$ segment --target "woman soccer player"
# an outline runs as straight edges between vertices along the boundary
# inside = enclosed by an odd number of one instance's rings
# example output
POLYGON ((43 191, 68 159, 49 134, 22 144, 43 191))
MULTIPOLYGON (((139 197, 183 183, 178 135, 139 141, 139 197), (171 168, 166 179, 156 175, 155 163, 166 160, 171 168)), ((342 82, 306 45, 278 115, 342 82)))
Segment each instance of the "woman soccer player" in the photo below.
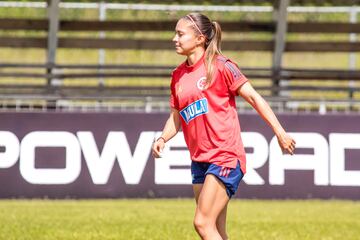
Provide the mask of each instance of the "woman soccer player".
POLYGON ((164 127, 161 137, 156 140, 153 145, 153 157, 159 158, 166 142, 170 140, 179 130, 181 125, 190 154, 192 162, 191 168, 193 188, 197 205, 194 220, 195 229, 201 238, 207 240, 214 240, 227 239, 226 222, 227 205, 230 199, 235 193, 246 170, 246 164, 245 153, 240 134, 240 127, 235 104, 235 97, 239 95, 252 105, 273 130, 284 153, 294 154, 295 142, 292 137, 287 134, 266 102, 253 88, 248 80, 240 71, 237 65, 223 55, 220 50, 221 36, 221 28, 217 22, 211 22, 208 17, 199 13, 191 13, 181 18, 177 23, 173 40, 177 53, 186 56, 186 60, 173 71, 172 76, 170 101, 171 113, 164 127))

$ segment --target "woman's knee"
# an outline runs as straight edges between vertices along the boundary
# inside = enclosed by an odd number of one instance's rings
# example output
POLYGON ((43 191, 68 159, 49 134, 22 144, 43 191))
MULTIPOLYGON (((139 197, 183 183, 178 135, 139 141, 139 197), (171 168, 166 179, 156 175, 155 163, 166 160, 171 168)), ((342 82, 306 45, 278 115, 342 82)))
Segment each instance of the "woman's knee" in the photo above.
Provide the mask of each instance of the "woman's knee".
POLYGON ((215 227, 216 223, 215 225, 216 220, 212 221, 213 220, 208 217, 207 217, 202 214, 198 213, 196 213, 194 218, 194 222, 193 223, 195 228, 199 233, 206 232, 213 227, 215 227))
POLYGON ((205 224, 205 219, 201 216, 199 215, 201 214, 195 214, 195 215, 194 219, 193 224, 195 228, 198 232, 202 230, 204 228, 205 224))

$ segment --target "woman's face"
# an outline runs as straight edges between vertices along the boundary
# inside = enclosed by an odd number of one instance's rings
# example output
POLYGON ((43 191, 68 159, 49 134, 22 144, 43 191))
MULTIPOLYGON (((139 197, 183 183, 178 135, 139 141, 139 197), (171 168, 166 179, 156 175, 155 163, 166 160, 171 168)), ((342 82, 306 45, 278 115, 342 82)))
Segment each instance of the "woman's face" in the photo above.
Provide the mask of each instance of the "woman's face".
POLYGON ((173 39, 174 44, 175 42, 176 52, 179 54, 188 56, 194 52, 197 47, 201 46, 203 36, 197 36, 194 31, 192 27, 192 23, 183 19, 180 19, 177 23, 175 30, 175 35, 173 39))

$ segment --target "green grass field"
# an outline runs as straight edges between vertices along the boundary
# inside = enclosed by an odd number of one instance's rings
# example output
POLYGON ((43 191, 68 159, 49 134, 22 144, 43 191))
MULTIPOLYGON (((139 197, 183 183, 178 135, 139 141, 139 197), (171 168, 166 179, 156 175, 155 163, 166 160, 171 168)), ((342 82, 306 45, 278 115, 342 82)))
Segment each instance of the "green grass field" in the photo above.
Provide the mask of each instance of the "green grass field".
MULTIPOLYGON (((181 240, 190 239, 198 239, 192 225, 192 221, 195 205, 192 199, 135 199, 131 200, 0 200, 0 239, 12 240, 31 239, 37 240, 46 239, 125 239, 129 240, 134 239, 154 240, 177 239, 181 240)), ((264 239, 303 240, 311 239, 322 240, 342 239, 346 240, 359 239, 360 233, 360 202, 331 200, 327 201, 318 200, 294 201, 232 200, 229 206, 228 221, 228 230, 230 239, 253 239, 260 240, 264 239)))

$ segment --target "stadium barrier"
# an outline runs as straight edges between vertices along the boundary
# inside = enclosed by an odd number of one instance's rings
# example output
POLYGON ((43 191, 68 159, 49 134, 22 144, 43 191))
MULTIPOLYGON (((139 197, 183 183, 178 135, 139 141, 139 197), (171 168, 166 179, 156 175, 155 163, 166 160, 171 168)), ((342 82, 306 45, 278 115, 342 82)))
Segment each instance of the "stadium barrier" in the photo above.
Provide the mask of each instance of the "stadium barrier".
MULTIPOLYGON (((0 145, 2 149, 0 165, 0 198, 72 198, 161 197, 192 197, 190 166, 190 157, 181 132, 168 142, 162 159, 154 159, 151 155, 152 143, 160 134, 169 113, 59 113, 20 113, 0 113, 0 145)), ((279 119, 297 142, 297 148, 293 156, 282 154, 276 139, 271 130, 261 118, 254 114, 239 114, 247 160, 247 172, 235 198, 301 199, 314 198, 333 199, 360 199, 360 115, 327 114, 323 116, 316 114, 278 114, 279 119)))

